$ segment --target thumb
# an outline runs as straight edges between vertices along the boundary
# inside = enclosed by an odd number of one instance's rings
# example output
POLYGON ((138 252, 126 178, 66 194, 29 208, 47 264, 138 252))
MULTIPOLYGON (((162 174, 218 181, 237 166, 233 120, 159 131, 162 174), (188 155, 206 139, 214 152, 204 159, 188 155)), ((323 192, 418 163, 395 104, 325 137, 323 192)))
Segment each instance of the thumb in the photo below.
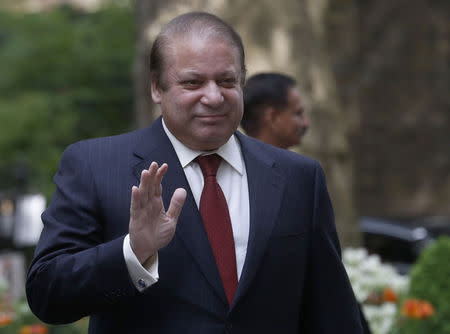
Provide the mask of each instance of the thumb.
POLYGON ((175 190, 170 202, 170 204, 166 214, 171 218, 177 220, 184 204, 187 195, 186 190, 182 188, 179 188, 175 190))

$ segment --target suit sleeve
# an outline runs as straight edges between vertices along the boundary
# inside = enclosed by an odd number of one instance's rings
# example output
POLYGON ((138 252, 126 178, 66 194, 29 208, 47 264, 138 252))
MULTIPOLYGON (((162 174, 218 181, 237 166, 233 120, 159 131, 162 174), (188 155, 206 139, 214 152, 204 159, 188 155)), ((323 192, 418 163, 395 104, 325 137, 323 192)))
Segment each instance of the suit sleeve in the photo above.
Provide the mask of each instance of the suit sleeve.
POLYGON ((56 189, 50 204, 42 216, 44 226, 28 274, 26 286, 27 297, 31 310, 44 322, 59 324, 75 321, 86 315, 105 311, 117 303, 122 302, 136 294, 136 290, 130 280, 123 254, 123 237, 104 242, 102 230, 104 225, 94 179, 88 163, 85 158, 86 145, 78 143, 69 147, 62 156, 55 179, 56 189))
POLYGON ((325 176, 321 167, 317 165, 315 174, 313 219, 312 226, 312 237, 310 247, 310 256, 308 268, 307 282, 305 288, 306 296, 302 306, 302 315, 300 321, 300 333, 330 334, 335 333, 363 333, 356 300, 346 272, 341 260, 341 253, 339 241, 335 227, 333 210, 326 186, 325 176))

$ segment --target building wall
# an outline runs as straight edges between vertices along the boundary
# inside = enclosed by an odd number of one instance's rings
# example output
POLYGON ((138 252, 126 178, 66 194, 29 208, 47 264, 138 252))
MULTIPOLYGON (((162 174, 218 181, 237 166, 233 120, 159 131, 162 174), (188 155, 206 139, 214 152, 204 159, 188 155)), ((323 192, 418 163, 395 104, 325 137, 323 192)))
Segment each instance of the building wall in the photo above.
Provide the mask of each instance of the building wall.
POLYGON ((450 22, 450 2, 418 0, 404 1, 359 1, 359 74, 354 77, 354 86, 359 93, 359 125, 351 141, 355 157, 356 203, 359 212, 366 215, 407 216, 438 215, 450 215, 450 22))

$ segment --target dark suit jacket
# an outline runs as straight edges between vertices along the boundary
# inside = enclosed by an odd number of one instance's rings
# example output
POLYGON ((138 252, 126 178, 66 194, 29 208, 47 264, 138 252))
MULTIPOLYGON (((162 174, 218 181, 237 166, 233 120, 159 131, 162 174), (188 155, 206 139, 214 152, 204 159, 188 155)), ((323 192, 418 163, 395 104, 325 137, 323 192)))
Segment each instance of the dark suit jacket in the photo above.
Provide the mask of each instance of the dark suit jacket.
POLYGON ((294 153, 272 147, 238 133, 247 171, 250 203, 250 230, 246 260, 233 304, 229 309, 221 281, 198 210, 181 166, 159 119, 149 128, 117 136, 84 141, 69 146, 63 155, 55 178, 56 190, 49 206, 42 216, 44 227, 27 279, 27 297, 33 312, 47 323, 67 323, 90 314, 90 333, 255 333, 362 333, 358 309, 340 257, 340 248, 333 220, 333 214, 322 169, 315 161, 294 153), (175 235, 169 245, 159 251, 159 281, 141 294, 136 290, 129 277, 122 250, 123 240, 128 231, 131 187, 138 184, 140 172, 152 162, 168 163, 169 169, 163 181, 163 199, 167 207, 174 189, 184 187, 188 194, 179 219, 175 235))

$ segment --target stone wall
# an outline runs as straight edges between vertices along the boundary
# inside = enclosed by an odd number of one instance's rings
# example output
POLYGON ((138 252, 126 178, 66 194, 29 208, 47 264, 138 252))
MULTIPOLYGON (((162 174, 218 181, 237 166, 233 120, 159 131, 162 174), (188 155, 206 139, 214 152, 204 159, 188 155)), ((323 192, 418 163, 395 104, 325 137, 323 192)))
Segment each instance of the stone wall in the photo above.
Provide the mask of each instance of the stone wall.
POLYGON ((346 124, 345 134, 349 143, 354 170, 354 202, 358 215, 409 217, 436 215, 450 216, 450 5, 449 1, 407 0, 335 0, 329 1, 322 17, 324 32, 322 40, 327 48, 340 102, 343 110, 339 115, 347 119, 340 124, 346 124))
POLYGON ((360 214, 394 216, 450 215, 450 47, 450 1, 438 1, 412 0, 407 1, 373 0, 358 2, 359 26, 358 74, 353 77, 353 86, 359 94, 359 124, 351 141, 355 157, 356 203, 360 214))

